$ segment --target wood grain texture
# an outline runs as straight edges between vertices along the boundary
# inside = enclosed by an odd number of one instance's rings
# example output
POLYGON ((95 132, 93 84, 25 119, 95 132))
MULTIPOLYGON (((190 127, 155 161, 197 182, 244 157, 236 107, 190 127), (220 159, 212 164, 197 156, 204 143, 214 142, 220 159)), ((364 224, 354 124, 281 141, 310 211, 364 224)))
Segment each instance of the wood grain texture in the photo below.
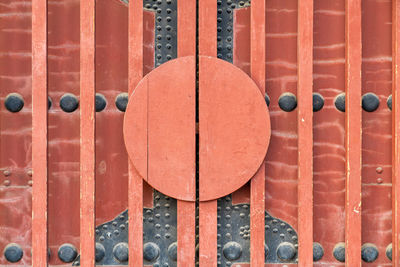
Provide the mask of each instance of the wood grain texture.
MULTIPOLYGON (((254 176, 251 181, 250 198, 250 229, 251 233, 250 242, 250 265, 255 267, 264 266, 265 258, 265 251, 264 247, 266 242, 265 237, 265 163, 263 159, 261 166, 254 176)), ((250 69, 251 77, 258 87, 263 96, 265 93, 265 81, 266 77, 265 62, 266 44, 265 40, 266 4, 264 0, 253 0, 251 6, 251 17, 250 52, 250 69)))
POLYGON ((346 92, 346 106, 345 104, 346 114, 345 127, 346 133, 345 137, 346 153, 346 201, 345 205, 346 215, 345 233, 346 255, 346 266, 351 267, 361 266, 361 171, 362 127, 361 122, 362 118, 361 107, 361 64, 362 54, 361 45, 362 41, 361 36, 361 0, 347 0, 345 4, 346 6, 346 20, 345 24, 346 34, 346 53, 345 78, 346 84, 345 88, 346 92))
POLYGON ((80 153, 80 248, 80 252, 81 256, 80 261, 81 266, 87 267, 95 265, 95 0, 82 0, 80 7, 80 66, 80 103, 80 136, 81 140, 80 153))
MULTIPOLYGON (((129 220, 129 267, 143 267, 143 178, 138 173, 129 160, 128 167, 128 198, 129 220)), ((143 76, 143 0, 129 1, 128 26, 128 80, 128 92, 130 96, 133 93, 134 89, 142 78, 143 76)))
POLYGON ((313 94, 313 1, 303 0, 298 0, 298 37, 297 41, 298 57, 297 67, 298 73, 297 93, 298 97, 298 115, 297 119, 298 125, 298 235, 299 239, 298 266, 307 267, 313 265, 313 94))
MULTIPOLYGON (((178 200, 177 203, 177 232, 178 256, 177 263, 178 267, 195 267, 196 249, 196 202, 190 202, 178 200)), ((178 1, 177 5, 178 17, 177 28, 178 34, 178 57, 191 56, 196 56, 196 33, 197 27, 196 23, 197 15, 197 0, 187 0, 185 1, 178 1)), ((196 90, 196 83, 193 83, 193 89, 196 90)), ((193 187, 196 191, 196 186, 194 183, 193 187)))
POLYGON ((47 66, 47 0, 33 0, 32 3, 32 157, 33 179, 32 200, 32 262, 33 266, 47 266, 48 262, 48 238, 47 229, 48 223, 47 219, 48 197, 47 181, 48 177, 47 154, 47 144, 48 140, 47 131, 48 118, 47 113, 47 75, 48 71, 47 66))

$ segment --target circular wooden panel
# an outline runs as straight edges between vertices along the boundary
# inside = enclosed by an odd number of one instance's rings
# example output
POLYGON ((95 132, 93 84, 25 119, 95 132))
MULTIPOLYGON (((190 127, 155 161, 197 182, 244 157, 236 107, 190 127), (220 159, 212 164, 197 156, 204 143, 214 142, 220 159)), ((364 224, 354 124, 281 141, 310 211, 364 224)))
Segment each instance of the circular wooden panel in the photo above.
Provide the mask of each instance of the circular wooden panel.
MULTIPOLYGON (((144 77, 130 97, 124 120, 124 137, 127 150, 132 164, 139 174, 153 187, 164 194, 180 200, 195 201, 196 197, 196 124, 196 62, 194 57, 184 57, 165 63, 144 77)), ((212 57, 200 57, 199 84, 199 183, 200 201, 212 200, 229 194, 237 190, 253 177, 264 159, 269 144, 270 132, 270 123, 268 110, 263 96, 254 82, 243 71, 229 63, 212 57)))
POLYGON ((235 191, 241 187, 252 178, 259 168, 265 157, 269 145, 270 135, 270 121, 268 109, 261 91, 249 76, 234 65, 222 60, 211 57, 200 57, 199 90, 199 132, 200 136, 199 169, 200 180, 199 184, 200 202, 219 198, 235 191))

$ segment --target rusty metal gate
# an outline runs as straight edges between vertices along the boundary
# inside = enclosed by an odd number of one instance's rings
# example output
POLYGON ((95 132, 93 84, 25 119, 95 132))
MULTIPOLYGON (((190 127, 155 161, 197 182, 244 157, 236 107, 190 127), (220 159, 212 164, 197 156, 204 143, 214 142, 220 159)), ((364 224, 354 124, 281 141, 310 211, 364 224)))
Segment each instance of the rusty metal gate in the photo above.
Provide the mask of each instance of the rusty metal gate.
POLYGON ((400 91, 396 89, 400 81, 400 0, 123 0, 0 0, 0 238, 0 266, 70 266, 119 265, 160 267, 333 266, 400 266, 399 244, 400 236, 400 91))

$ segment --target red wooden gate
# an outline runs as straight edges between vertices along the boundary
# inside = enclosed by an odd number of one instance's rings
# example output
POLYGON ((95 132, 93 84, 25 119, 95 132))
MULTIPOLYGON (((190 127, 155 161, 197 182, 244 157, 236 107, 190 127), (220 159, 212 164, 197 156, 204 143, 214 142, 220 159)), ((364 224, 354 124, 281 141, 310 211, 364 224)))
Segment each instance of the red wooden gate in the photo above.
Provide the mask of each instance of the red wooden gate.
POLYGON ((0 168, 3 172, 0 181, 0 266, 117 265, 164 267, 171 266, 400 266, 399 237, 400 115, 398 84, 400 9, 399 1, 363 0, 284 0, 130 0, 59 0, 4 0, 0 5, 0 168))

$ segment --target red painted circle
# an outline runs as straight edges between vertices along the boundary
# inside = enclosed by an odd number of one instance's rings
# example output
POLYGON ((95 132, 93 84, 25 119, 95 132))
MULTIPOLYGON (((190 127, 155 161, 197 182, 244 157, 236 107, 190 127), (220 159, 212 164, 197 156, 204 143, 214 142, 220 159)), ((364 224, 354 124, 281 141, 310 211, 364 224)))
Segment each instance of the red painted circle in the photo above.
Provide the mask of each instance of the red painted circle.
MULTIPOLYGON (((127 150, 132 164, 139 174, 154 188, 167 195, 180 200, 195 201, 196 197, 196 140, 195 136, 196 96, 196 62, 194 57, 185 57, 173 60, 160 66, 144 77, 130 97, 124 120, 124 137, 127 150)), ((268 110, 261 92, 248 75, 230 63, 212 57, 200 57, 199 88, 199 183, 200 201, 216 199, 236 191, 253 177, 264 159, 268 148, 270 136, 270 123, 268 110)))

